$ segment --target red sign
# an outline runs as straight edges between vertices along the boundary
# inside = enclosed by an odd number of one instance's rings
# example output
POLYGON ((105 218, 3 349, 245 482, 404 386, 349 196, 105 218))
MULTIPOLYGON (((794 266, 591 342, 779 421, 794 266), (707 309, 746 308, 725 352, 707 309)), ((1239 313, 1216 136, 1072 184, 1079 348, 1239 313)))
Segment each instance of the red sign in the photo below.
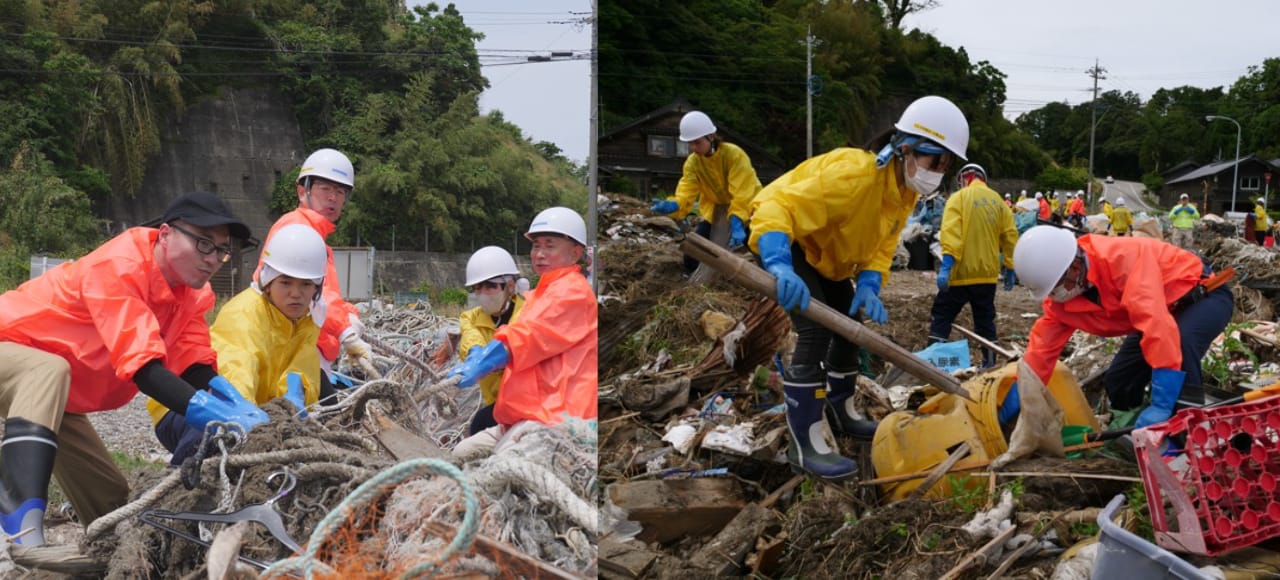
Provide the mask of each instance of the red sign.
POLYGON ((1271 181, 1272 173, 1268 172, 1264 174, 1265 180, 1265 181, 1268 185, 1271 181))

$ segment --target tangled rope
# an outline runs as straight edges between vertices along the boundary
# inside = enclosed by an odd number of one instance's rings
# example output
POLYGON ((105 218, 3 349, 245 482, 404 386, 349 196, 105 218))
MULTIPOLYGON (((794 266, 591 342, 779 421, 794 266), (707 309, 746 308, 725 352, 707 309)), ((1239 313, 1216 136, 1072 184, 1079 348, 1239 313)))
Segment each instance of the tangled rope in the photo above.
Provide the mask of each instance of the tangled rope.
POLYGON ((496 456, 485 463, 484 467, 474 475, 476 485, 487 491, 495 491, 507 484, 519 485, 560 508, 569 518, 592 534, 597 536, 599 519, 598 510, 580 497, 549 469, 524 458, 507 456, 496 456))
POLYGON ((427 574, 449 560, 455 554, 468 550, 475 539, 478 523, 479 502, 470 484, 460 470, 447 462, 434 459, 413 459, 396 465, 379 473, 358 487, 321 521, 310 537, 304 554, 277 562, 263 573, 262 578, 270 578, 293 571, 301 571, 306 579, 312 579, 316 573, 337 574, 333 568, 317 559, 317 554, 331 534, 349 520, 353 513, 389 491, 381 487, 387 485, 396 486, 411 478, 418 476, 420 472, 446 476, 454 480, 462 490, 464 500, 465 514, 454 538, 449 544, 435 559, 418 564, 403 574, 401 578, 416 578, 427 574))

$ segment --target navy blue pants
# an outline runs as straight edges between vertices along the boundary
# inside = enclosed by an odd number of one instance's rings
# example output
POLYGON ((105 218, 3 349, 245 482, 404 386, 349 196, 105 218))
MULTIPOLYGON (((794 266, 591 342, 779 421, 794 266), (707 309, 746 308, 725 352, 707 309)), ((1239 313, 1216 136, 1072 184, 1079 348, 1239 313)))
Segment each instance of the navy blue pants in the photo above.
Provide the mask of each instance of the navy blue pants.
MULTIPOLYGON (((710 239, 711 225, 710 221, 704 220, 699 222, 694 231, 705 238, 710 239)), ((696 270, 699 264, 698 261, 687 255, 683 259, 684 270, 686 274, 690 274, 696 270)))
POLYGON ((169 410, 155 426, 155 432, 162 445, 173 454, 170 465, 180 467, 184 459, 195 454, 203 436, 202 431, 186 424, 184 415, 169 410))
MULTIPOLYGON (((859 347, 821 325, 794 311, 790 316, 793 329, 799 337, 792 356, 791 365, 786 371, 787 379, 798 382, 825 382, 826 372, 849 373, 858 370, 860 351, 859 347)), ((798 244, 793 244, 791 249, 795 271, 809 289, 812 301, 821 302, 842 313, 847 313, 853 301, 854 286, 849 279, 836 281, 825 278, 808 263, 803 250, 798 244)))
MULTIPOLYGON (((1182 360, 1181 370, 1186 373, 1183 389, 1178 400, 1179 406, 1199 406, 1204 404, 1204 394, 1200 362, 1214 339, 1222 332, 1230 321, 1234 307, 1230 286, 1225 284, 1175 316, 1181 342, 1182 360)), ((1137 408, 1143 405, 1146 387, 1151 381, 1152 370, 1142 353, 1140 343, 1142 334, 1135 333, 1125 337, 1103 379, 1113 409, 1124 410, 1137 408)))
POLYGON ((957 286, 953 285, 938 293, 935 297, 931 311, 931 317, 928 344, 949 340, 954 321, 966 304, 970 305, 974 323, 974 331, 980 336, 997 343, 996 313, 995 309, 996 283, 957 286))

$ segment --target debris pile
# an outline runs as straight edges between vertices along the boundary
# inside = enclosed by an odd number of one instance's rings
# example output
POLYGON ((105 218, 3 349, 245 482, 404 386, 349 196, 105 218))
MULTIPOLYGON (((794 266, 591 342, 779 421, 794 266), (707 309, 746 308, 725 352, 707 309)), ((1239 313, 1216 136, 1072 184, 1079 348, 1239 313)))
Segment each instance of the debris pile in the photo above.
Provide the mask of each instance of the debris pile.
MULTIPOLYGON (((793 473, 785 461, 787 433, 780 374, 793 340, 785 314, 773 304, 722 280, 691 286, 681 272, 680 235, 652 220, 641 201, 613 195, 601 216, 605 332, 601 334, 600 480, 603 486, 600 573, 605 578, 653 578, 751 574, 762 577, 957 578, 998 576, 1047 578, 1075 566, 1087 578, 1097 554, 1097 516, 1116 495, 1129 495, 1131 506, 1142 498, 1141 478, 1134 463, 1096 454, 1100 443, 1063 442, 1068 458, 1036 457, 1015 460, 999 468, 979 464, 962 449, 949 449, 955 470, 934 470, 928 488, 902 501, 888 504, 882 494, 891 484, 878 479, 871 462, 873 443, 839 437, 841 453, 860 462, 859 480, 834 485, 793 473)), ((1234 284, 1239 311, 1251 313, 1227 330, 1216 348, 1225 370, 1222 389, 1262 381, 1280 358, 1280 342, 1273 321, 1273 298, 1245 284, 1234 284)), ((891 322, 870 329, 914 353, 926 347, 935 273, 894 268, 882 294, 891 322)), ((891 412, 934 404, 938 390, 864 353, 857 405, 869 419, 879 420, 891 412)), ((1062 363, 1079 382, 1084 413, 1097 416, 1103 430, 1110 419, 1102 378, 1122 339, 1075 334, 1063 352, 1062 363)), ((997 294, 999 346, 1014 357, 1020 353, 1041 307, 1024 289, 997 294)), ((1245 263, 1272 276, 1275 251, 1218 239, 1210 227, 1196 239, 1215 267, 1245 263)), ((1140 225, 1145 235, 1160 236, 1160 219, 1150 217, 1140 225)), ((956 375, 965 382, 986 380, 971 369, 956 375)), ((1204 557, 1179 555, 1198 566, 1214 563, 1204 557)), ((954 324, 973 328, 967 309, 954 324)), ((1124 512, 1137 514, 1146 508, 1140 504, 1124 512)), ((976 343, 971 360, 981 360, 976 343)))

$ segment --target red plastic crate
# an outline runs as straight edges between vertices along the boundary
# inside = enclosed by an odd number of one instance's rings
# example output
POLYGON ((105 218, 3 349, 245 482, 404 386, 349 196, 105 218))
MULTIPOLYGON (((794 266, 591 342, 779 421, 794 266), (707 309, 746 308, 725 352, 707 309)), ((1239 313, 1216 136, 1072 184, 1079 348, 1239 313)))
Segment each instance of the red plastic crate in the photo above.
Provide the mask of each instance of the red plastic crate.
POLYGON ((1151 515, 1157 544, 1167 549, 1211 556, 1249 546, 1280 534, 1280 411, 1280 397, 1273 396, 1251 402, 1211 409, 1185 409, 1166 422, 1133 432, 1134 445, 1151 515), (1166 440, 1175 435, 1185 435, 1186 453, 1163 453, 1166 440))

